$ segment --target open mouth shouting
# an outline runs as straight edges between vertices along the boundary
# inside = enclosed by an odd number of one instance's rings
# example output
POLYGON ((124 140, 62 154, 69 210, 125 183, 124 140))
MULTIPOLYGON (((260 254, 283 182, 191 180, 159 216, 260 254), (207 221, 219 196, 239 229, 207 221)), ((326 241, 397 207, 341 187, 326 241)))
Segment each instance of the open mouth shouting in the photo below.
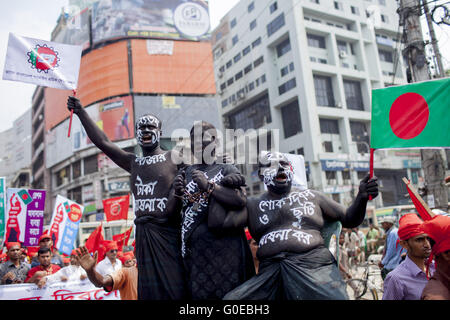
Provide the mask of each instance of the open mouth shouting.
POLYGON ((279 173, 278 173, 275 179, 276 182, 279 183, 286 183, 288 181, 288 177, 285 172, 281 172, 279 173))

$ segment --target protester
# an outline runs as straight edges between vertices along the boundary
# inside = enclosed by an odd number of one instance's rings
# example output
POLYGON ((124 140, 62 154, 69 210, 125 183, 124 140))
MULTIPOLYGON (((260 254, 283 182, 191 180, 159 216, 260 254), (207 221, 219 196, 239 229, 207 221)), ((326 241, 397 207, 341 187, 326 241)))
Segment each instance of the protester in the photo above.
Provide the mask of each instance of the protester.
POLYGON ((348 299, 345 283, 342 279, 335 259, 329 249, 325 247, 321 232, 325 222, 340 221, 345 228, 353 228, 361 224, 364 218, 369 195, 374 198, 379 194, 376 178, 369 179, 369 175, 361 181, 358 194, 353 204, 347 209, 324 194, 310 189, 302 190, 292 186, 293 174, 292 166, 285 156, 279 153, 267 152, 259 160, 259 176, 269 190, 260 196, 247 199, 248 225, 250 232, 259 245, 257 255, 260 262, 258 274, 226 295, 225 300, 317 300, 330 299, 335 300, 348 299))
POLYGON ((121 300, 137 300, 138 296, 137 292, 138 270, 136 266, 132 266, 115 271, 111 274, 103 276, 96 271, 97 257, 97 252, 95 252, 93 258, 90 254, 86 247, 80 247, 77 255, 77 259, 81 267, 85 270, 90 281, 97 287, 103 287, 104 290, 108 292, 115 290, 119 290, 121 300))
POLYGON ((41 247, 38 251, 37 255, 40 265, 37 266, 30 269, 24 282, 31 283, 37 283, 43 276, 50 275, 55 273, 61 269, 58 265, 51 263, 52 257, 52 252, 50 248, 46 247, 41 247))
POLYGON ((215 151, 217 144, 217 132, 213 125, 204 121, 195 123, 190 132, 191 144, 191 150, 198 163, 189 166, 177 176, 174 185, 176 194, 182 198, 182 219, 181 238, 182 242, 181 251, 184 262, 190 298, 196 300, 222 299, 227 292, 241 284, 255 274, 252 256, 245 236, 244 227, 217 228, 211 218, 211 211, 223 212, 245 208, 245 196, 240 186, 246 182, 234 165, 217 163, 215 151), (227 187, 232 182, 237 181, 237 188, 227 187), (206 150, 211 150, 211 154, 207 154, 206 150))
POLYGON ((6 244, 8 261, 5 262, 0 265, 0 274, 1 284, 15 284, 24 282, 30 269, 30 267, 25 263, 21 261, 21 257, 22 253, 20 243, 16 242, 11 242, 6 244))
MULTIPOLYGON (((64 267, 64 263, 62 258, 57 251, 53 246, 54 245, 53 241, 50 236, 45 232, 44 232, 39 239, 38 244, 40 248, 42 248, 46 247, 51 249, 52 254, 51 263, 57 265, 61 268, 64 267)), ((37 254, 32 260, 31 263, 31 268, 33 268, 40 265, 39 259, 37 254)))
POLYGON ((450 217, 448 216, 437 215, 430 220, 424 222, 423 228, 430 238, 431 238, 432 254, 435 258, 435 263, 436 269, 434 274, 426 285, 421 295, 421 299, 426 300, 450 300, 450 217))
POLYGON ((347 255, 350 263, 350 258, 354 259, 353 260, 353 263, 349 267, 356 265, 356 262, 359 261, 360 253, 359 238, 357 234, 354 229, 347 229, 345 228, 346 231, 345 236, 345 247, 347 251, 347 255))
POLYGON ((258 249, 258 245, 251 235, 247 227, 246 230, 245 230, 248 243, 252 254, 254 266, 255 266, 255 274, 259 273, 258 272, 259 265, 259 261, 256 255, 257 249, 258 249))
POLYGON ((362 231, 357 227, 352 230, 356 233, 358 237, 358 246, 359 250, 357 258, 359 263, 363 263, 365 260, 365 256, 367 247, 366 240, 366 236, 363 231, 362 231))
MULTIPOLYGON (((426 233, 425 234, 422 227, 423 221, 414 213, 402 215, 399 221, 398 235, 400 240, 399 244, 406 250, 407 254, 405 260, 386 276, 384 284, 383 300, 420 300, 421 293, 428 281, 427 274, 427 268, 425 263, 431 253, 431 246, 426 233)), ((434 268, 430 268, 430 272, 434 273, 434 268)))
POLYGON ((76 250, 72 250, 70 257, 70 265, 62 268, 54 274, 43 277, 37 282, 38 287, 41 288, 45 285, 60 281, 62 282, 75 281, 80 281, 87 279, 87 275, 84 269, 80 265, 77 258, 77 254, 76 250))
POLYGON ((136 255, 139 271, 138 293, 139 299, 160 300, 180 300, 186 297, 186 289, 184 272, 180 252, 180 218, 176 209, 171 207, 173 194, 171 188, 173 180, 179 168, 173 161, 173 153, 163 151, 160 147, 160 137, 162 133, 162 123, 157 117, 148 114, 138 118, 135 125, 135 130, 137 141, 142 150, 143 156, 141 157, 121 149, 109 140, 106 135, 88 115, 77 98, 69 96, 67 104, 68 109, 73 111, 79 118, 90 140, 120 167, 131 174, 131 185, 135 201, 136 247, 136 255))
POLYGON ((380 235, 377 229, 375 228, 373 224, 370 224, 368 233, 367 234, 367 246, 368 254, 375 254, 377 249, 377 243, 380 235))
POLYGON ((382 227, 385 231, 386 237, 384 248, 384 254, 382 260, 378 263, 381 270, 381 275, 383 280, 386 278, 387 274, 396 268, 400 264, 401 260, 401 255, 403 248, 397 245, 398 235, 398 230, 394 224, 395 218, 391 216, 386 216, 380 220, 382 227))
POLYGON ((118 258, 117 260, 118 247, 116 242, 112 240, 105 243, 106 252, 106 256, 103 260, 98 263, 96 267, 96 271, 103 276, 110 274, 111 274, 115 271, 120 270, 122 267, 122 263, 118 258))
POLYGON ((121 259, 123 267, 131 267, 136 265, 134 254, 131 252, 126 252, 125 254, 124 252, 122 259, 121 259))

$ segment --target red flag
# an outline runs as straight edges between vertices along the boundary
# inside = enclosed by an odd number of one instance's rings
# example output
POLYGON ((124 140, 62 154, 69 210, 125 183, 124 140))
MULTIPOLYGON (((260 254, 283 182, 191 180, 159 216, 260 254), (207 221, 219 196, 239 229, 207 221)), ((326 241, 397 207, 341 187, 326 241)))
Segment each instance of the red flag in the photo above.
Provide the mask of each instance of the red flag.
POLYGON ((118 234, 113 236, 113 240, 117 242, 119 252, 120 251, 122 251, 123 246, 127 246, 128 244, 131 233, 133 227, 130 227, 127 231, 121 234, 118 234))
POLYGON ((89 252, 94 253, 94 252, 99 250, 100 246, 104 240, 102 232, 102 224, 100 224, 91 234, 88 238, 85 244, 86 249, 87 248, 89 252))
POLYGON ((129 199, 129 195, 125 195, 127 196, 122 196, 103 200, 104 211, 106 216, 107 221, 119 220, 124 219, 125 221, 128 217, 129 199))
POLYGON ((405 178, 403 178, 403 180, 407 186, 407 190, 414 205, 420 216, 424 221, 429 220, 431 220, 434 215, 428 207, 428 206, 418 194, 415 189, 412 188, 409 181, 405 178))

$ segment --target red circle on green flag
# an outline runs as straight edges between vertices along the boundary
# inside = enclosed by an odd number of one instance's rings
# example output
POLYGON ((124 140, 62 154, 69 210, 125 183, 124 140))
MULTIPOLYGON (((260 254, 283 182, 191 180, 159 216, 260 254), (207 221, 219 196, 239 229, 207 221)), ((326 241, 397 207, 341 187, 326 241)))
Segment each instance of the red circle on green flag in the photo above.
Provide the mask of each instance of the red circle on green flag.
POLYGON ((391 107, 389 114, 389 120, 392 131, 398 137, 402 139, 411 139, 419 135, 425 128, 429 118, 429 109, 426 100, 419 94, 410 92, 400 95, 394 102, 391 107))
POLYGON ((22 197, 23 200, 27 200, 28 196, 25 194, 23 194, 22 197))

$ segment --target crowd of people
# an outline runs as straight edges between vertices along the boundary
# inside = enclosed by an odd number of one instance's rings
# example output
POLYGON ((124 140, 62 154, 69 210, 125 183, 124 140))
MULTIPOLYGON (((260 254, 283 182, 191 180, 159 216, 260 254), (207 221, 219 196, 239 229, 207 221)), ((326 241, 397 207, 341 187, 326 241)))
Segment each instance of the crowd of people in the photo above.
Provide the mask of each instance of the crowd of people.
MULTIPOLYGON (((64 260, 54 250, 52 241, 44 234, 39 241, 40 247, 34 260, 25 263, 20 243, 8 243, 8 261, 0 266, 0 276, 3 283, 35 282, 39 287, 51 282, 66 279, 89 279, 96 287, 103 287, 106 291, 119 290, 122 299, 157 300, 348 300, 345 279, 350 273, 346 271, 345 262, 362 263, 369 254, 376 252, 383 243, 383 256, 379 265, 386 282, 394 275, 401 260, 402 247, 409 252, 402 232, 394 226, 394 221, 385 218, 381 223, 383 231, 372 226, 367 234, 358 229, 365 218, 367 203, 378 195, 377 179, 368 175, 360 181, 358 192, 352 204, 346 208, 319 191, 299 188, 293 185, 294 170, 284 154, 277 152, 263 152, 258 158, 258 176, 267 189, 257 197, 246 197, 246 182, 236 166, 217 160, 221 157, 215 153, 218 142, 216 128, 205 121, 195 122, 190 132, 191 158, 197 161, 179 163, 174 160, 179 158, 175 151, 165 151, 160 148, 162 124, 158 117, 148 114, 138 117, 135 127, 137 141, 142 151, 142 156, 122 150, 114 144, 89 116, 76 97, 68 97, 68 108, 78 116, 91 141, 120 167, 130 173, 131 191, 134 195, 135 223, 136 229, 134 251, 136 259, 124 251, 121 262, 115 241, 105 243, 105 258, 83 246, 72 252, 69 266, 64 266, 64 260), (339 222, 343 228, 339 238, 341 266, 328 247, 325 230, 339 222)), ((436 289, 448 288, 449 232, 448 216, 445 220, 433 219, 426 232, 436 261, 433 286, 425 297, 441 297, 443 291, 437 294, 436 289)))

